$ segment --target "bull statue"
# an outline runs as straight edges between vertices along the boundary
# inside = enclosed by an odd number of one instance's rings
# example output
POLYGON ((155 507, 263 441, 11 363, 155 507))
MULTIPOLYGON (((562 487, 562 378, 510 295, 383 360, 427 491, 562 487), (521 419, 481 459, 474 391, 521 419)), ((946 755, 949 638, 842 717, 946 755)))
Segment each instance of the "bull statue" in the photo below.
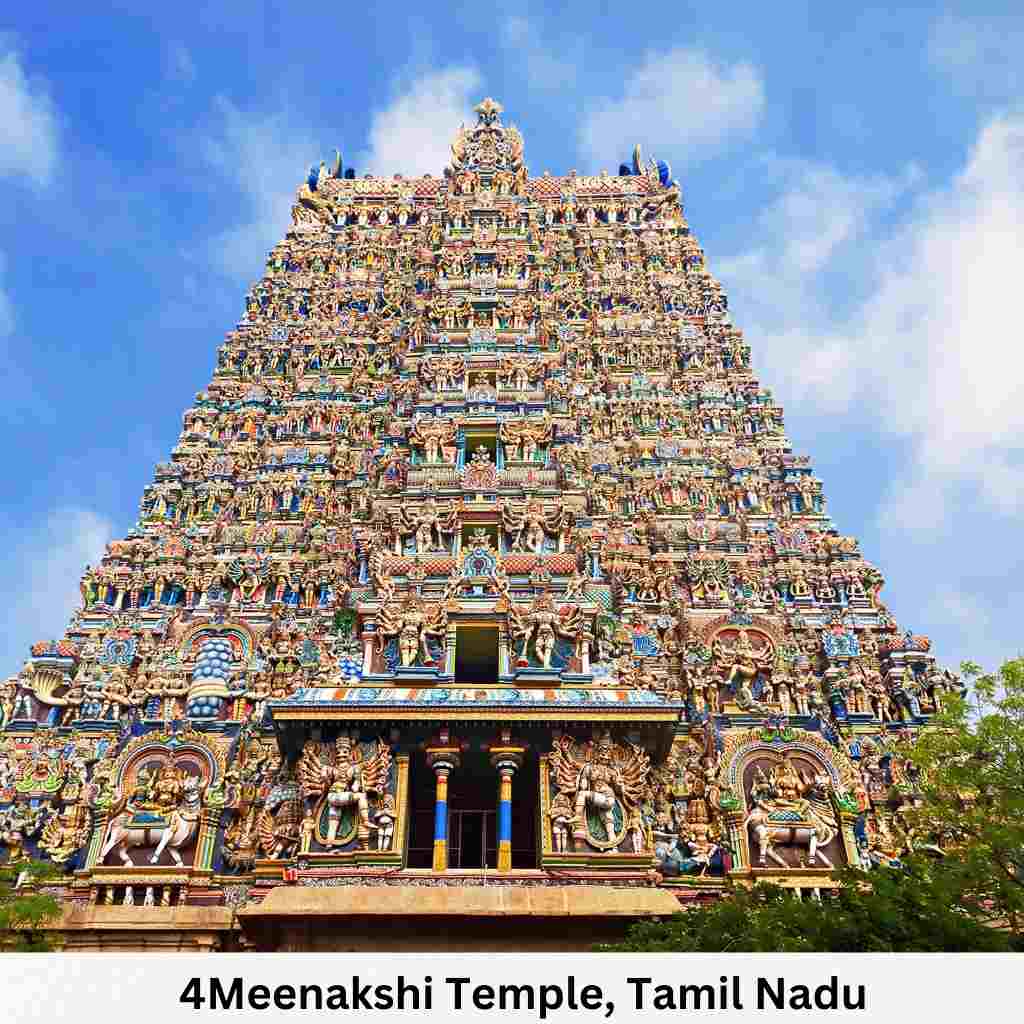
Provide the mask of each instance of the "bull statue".
POLYGON ((750 793, 753 806, 744 820, 744 826, 750 828, 757 847, 758 866, 765 867, 769 859, 782 868, 793 868, 776 850, 775 846, 791 846, 807 848, 806 864, 810 866, 818 862, 829 868, 834 866, 823 851, 838 833, 838 826, 827 797, 822 798, 821 788, 822 780, 809 778, 786 757, 772 767, 768 773, 758 767, 750 793))
POLYGON ((156 865, 166 848, 175 866, 184 866, 180 851, 197 835, 204 785, 199 777, 187 775, 168 765, 160 773, 151 789, 144 789, 147 781, 143 778, 133 795, 122 803, 121 808, 112 815, 99 858, 101 864, 113 849, 126 867, 136 866, 127 851, 131 848, 156 847, 148 862, 156 865))

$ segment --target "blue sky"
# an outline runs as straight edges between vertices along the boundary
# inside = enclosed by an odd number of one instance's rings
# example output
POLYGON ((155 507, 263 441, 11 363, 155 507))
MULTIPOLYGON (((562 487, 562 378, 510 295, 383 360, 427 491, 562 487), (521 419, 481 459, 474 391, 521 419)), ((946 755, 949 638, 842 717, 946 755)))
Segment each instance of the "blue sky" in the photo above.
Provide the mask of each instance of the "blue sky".
POLYGON ((615 169, 639 141, 647 154, 669 159, 684 191, 686 213, 754 349, 755 368, 784 403, 793 447, 812 456, 840 531, 855 534, 889 581, 883 594, 903 627, 930 634, 941 661, 995 663, 1022 651, 1024 492, 1024 349, 1018 320, 1024 210, 1024 18, 1018 5, 677 4, 667 11, 603 5, 453 5, 426 13, 422 5, 267 5, 246 3, 140 12, 140 5, 23 5, 0 21, 0 348, 6 379, 0 411, 8 466, 0 488, 0 595, 5 611, 0 673, 15 672, 33 640, 59 635, 76 600, 79 571, 134 522, 140 491, 176 440, 182 411, 209 379, 217 344, 242 311, 244 293, 289 222, 290 200, 308 165, 340 148, 358 172, 440 173, 454 129, 482 95, 493 94, 523 131, 531 172, 615 169))

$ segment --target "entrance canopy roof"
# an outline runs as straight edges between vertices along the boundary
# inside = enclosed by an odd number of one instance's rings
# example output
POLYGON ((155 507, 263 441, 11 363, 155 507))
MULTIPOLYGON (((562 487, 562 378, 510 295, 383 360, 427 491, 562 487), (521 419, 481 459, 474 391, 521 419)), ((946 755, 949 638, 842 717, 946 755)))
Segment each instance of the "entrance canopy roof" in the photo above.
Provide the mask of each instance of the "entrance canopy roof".
POLYGON ((640 723, 676 723, 686 705, 648 690, 608 688, 556 687, 546 688, 478 687, 467 686, 407 688, 406 687, 305 688, 298 690, 287 700, 271 702, 270 707, 274 723, 341 720, 437 720, 452 721, 513 720, 548 722, 619 720, 640 723))

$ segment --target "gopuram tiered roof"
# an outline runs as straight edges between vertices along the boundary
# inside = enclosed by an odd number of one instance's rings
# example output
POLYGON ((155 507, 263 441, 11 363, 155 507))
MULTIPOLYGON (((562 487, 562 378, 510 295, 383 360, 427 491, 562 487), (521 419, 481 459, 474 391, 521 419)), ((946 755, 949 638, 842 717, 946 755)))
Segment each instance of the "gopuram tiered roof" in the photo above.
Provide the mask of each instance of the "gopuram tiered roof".
POLYGON ((81 578, 82 603, 61 640, 40 642, 1 694, 0 841, 5 857, 56 861, 68 948, 403 948, 443 932, 449 948, 553 948, 592 941, 608 922, 660 913, 764 876, 814 895, 840 866, 892 864, 908 843, 901 811, 914 796, 905 747, 958 681, 936 667, 927 639, 899 629, 880 598, 884 577, 835 526, 808 458, 791 451, 778 402, 754 377, 749 349, 685 219, 669 166, 639 154, 613 174, 530 177, 519 132, 485 99, 436 177, 363 177, 321 164, 298 191, 291 224, 219 351, 212 380, 185 412, 179 442, 143 493, 137 526, 81 578))

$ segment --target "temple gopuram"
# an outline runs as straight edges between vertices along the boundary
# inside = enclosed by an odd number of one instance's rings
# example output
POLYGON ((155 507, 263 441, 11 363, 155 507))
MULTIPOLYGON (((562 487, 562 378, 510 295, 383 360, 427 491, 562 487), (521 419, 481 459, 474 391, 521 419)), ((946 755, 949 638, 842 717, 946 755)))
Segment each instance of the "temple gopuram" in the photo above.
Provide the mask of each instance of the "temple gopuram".
POLYGON ((583 949, 626 926, 766 877, 814 899, 843 865, 887 869, 909 844, 903 816, 916 791, 906 747, 960 680, 936 666, 928 639, 899 629, 880 597, 884 577, 834 525, 809 459, 791 451, 778 402, 754 377, 749 348, 685 218, 669 165, 634 154, 615 174, 529 176, 521 136, 489 98, 453 139, 450 166, 419 178, 357 176, 340 161, 313 169, 297 195, 291 224, 219 351, 211 381, 184 413, 179 441, 142 495, 137 525, 81 577, 81 603, 62 640, 39 642, 0 694, 0 858, 60 864, 61 940, 67 949, 296 950, 583 949))

